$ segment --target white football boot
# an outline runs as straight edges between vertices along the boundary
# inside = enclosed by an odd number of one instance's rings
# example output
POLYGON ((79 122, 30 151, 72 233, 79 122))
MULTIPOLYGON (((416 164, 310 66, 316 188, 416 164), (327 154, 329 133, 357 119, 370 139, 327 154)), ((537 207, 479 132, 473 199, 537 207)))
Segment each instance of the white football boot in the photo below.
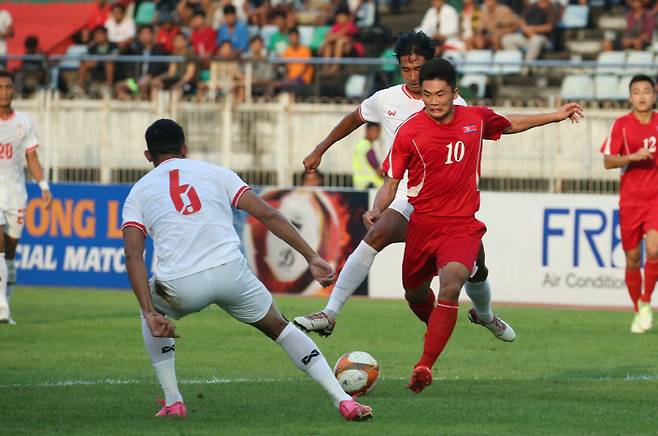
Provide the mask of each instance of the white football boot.
POLYGON ((321 336, 327 337, 331 335, 335 326, 335 322, 332 322, 324 312, 318 312, 303 316, 295 317, 293 321, 296 326, 305 332, 316 332, 321 336))
POLYGON ((645 329, 642 326, 640 317, 639 313, 635 313, 630 329, 631 333, 638 334, 640 334, 645 333, 645 329))
POLYGON ((496 338, 506 342, 511 342, 515 340, 516 334, 511 326, 503 320, 495 316, 491 322, 487 323, 480 320, 475 309, 471 309, 468 313, 468 317, 471 322, 483 326, 489 330, 496 338))
POLYGON ((639 323, 642 329, 646 331, 651 329, 653 317, 652 312, 651 304, 640 301, 638 301, 638 311, 639 323))

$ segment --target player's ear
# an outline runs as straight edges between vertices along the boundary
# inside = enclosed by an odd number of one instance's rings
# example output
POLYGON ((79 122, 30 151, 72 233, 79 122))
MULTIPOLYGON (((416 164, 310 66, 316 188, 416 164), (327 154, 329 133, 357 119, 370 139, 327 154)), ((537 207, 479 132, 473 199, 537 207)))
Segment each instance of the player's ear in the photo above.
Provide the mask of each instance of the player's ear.
POLYGON ((144 155, 148 162, 153 162, 153 159, 151 154, 149 150, 145 150, 144 153, 144 155))
POLYGON ((181 148, 181 155, 184 159, 186 157, 188 153, 188 149, 186 144, 184 144, 181 148))
POLYGON ((456 86, 453 90, 453 100, 459 96, 459 88, 457 87, 456 86))

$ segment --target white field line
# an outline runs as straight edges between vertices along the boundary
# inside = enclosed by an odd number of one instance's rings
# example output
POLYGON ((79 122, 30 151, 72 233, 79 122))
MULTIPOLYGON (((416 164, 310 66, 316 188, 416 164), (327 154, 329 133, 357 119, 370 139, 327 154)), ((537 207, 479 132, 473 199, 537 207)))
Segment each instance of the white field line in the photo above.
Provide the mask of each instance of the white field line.
MULTIPOLYGON (((0 384, 0 389, 14 388, 53 387, 80 386, 115 385, 139 385, 158 384, 154 381, 150 381, 135 379, 109 379, 89 380, 71 380, 50 381, 39 383, 28 383, 0 384)), ((214 385, 236 383, 273 383, 306 381, 307 379, 302 377, 296 378, 224 378, 212 377, 210 378, 184 379, 179 380, 179 384, 184 385, 214 385)), ((578 382, 637 381, 658 381, 658 374, 629 374, 619 377, 605 376, 607 377, 578 377, 562 379, 556 378, 557 381, 578 382)), ((381 377, 380 380, 399 381, 406 381, 407 377, 381 377)), ((510 380, 505 378, 500 377, 490 378, 481 379, 475 378, 470 380, 477 382, 477 381, 510 380)), ((458 377, 449 378, 445 377, 441 377, 434 379, 448 381, 461 380, 465 381, 465 379, 458 377)), ((545 380, 551 380, 550 377, 545 380)))

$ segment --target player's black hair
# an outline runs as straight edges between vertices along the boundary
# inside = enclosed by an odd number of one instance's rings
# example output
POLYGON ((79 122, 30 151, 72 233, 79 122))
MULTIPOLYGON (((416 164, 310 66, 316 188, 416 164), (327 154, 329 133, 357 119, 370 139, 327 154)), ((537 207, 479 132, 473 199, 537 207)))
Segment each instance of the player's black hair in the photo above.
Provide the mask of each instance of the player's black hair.
POLYGON ((11 79, 12 83, 16 82, 15 81, 15 79, 14 74, 9 71, 4 69, 0 69, 0 78, 7 78, 11 79))
POLYGON ((367 122, 366 125, 366 129, 368 129, 374 127, 379 127, 381 126, 377 123, 373 122, 367 122))
POLYGON ((236 15, 237 11, 235 6, 231 4, 227 4, 229 5, 224 6, 223 10, 223 14, 226 15, 236 15))
POLYGON ((419 80, 421 84, 426 80, 440 80, 446 82, 452 89, 456 88, 457 75, 454 66, 447 60, 440 58, 434 58, 425 63, 420 69, 419 80))
POLYGON ((185 141, 185 135, 182 127, 177 123, 170 119, 159 119, 149 126, 145 133, 145 139, 147 144, 147 148, 151 153, 154 158, 158 155, 167 154, 180 154, 185 141))
POLYGON ((647 75, 646 75, 640 74, 642 75, 637 75, 633 76, 629 84, 629 90, 630 90, 633 84, 640 82, 647 82, 651 84, 652 89, 655 89, 655 82, 652 78, 647 75))
POLYGON ((395 54, 399 62, 401 57, 413 55, 421 56, 428 60, 432 59, 434 55, 435 44, 431 38, 421 31, 416 32, 406 32, 400 33, 397 37, 394 48, 395 54))

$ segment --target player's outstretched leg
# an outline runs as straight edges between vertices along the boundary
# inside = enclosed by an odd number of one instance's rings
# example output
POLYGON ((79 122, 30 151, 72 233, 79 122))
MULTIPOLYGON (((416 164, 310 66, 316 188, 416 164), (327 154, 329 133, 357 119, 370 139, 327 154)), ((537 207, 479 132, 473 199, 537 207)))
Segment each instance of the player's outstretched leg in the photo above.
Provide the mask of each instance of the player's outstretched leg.
POLYGON ((7 287, 8 275, 7 266, 5 260, 5 253, 0 251, 0 323, 8 323, 10 318, 8 302, 6 294, 7 292, 7 287))
POLYGON ((274 340, 282 347, 296 366, 324 388, 343 418, 350 421, 359 421, 371 418, 373 413, 371 408, 360 404, 345 393, 318 347, 310 338, 283 318, 273 302, 266 316, 252 325, 274 340))
MULTIPOLYGON (((441 268, 439 275, 440 281, 440 289, 436 306, 432 312, 425 335, 423 354, 415 366, 408 387, 413 393, 418 393, 431 384, 432 380, 431 369, 450 339, 457 321, 458 309, 458 300, 461 289, 470 274, 467 268, 458 262, 451 262, 441 268)), ((415 288, 409 288, 407 292, 421 292, 429 287, 430 280, 415 288)))
POLYGON ((161 338, 153 337, 146 321, 141 315, 142 332, 144 343, 149 354, 157 377, 165 395, 164 406, 155 416, 157 417, 170 416, 184 417, 188 414, 185 406, 177 384, 175 368, 175 344, 173 338, 161 338))
POLYGON ((516 334, 510 325, 503 320, 494 315, 491 304, 491 293, 490 284, 488 280, 488 270, 485 264, 485 254, 483 245, 481 242, 476 263, 477 269, 475 274, 465 283, 464 287, 468 296, 472 300, 473 307, 468 313, 469 320, 473 323, 483 326, 489 330, 496 338, 507 342, 511 342, 515 340, 516 334))
POLYGON ((345 303, 366 278, 378 252, 392 243, 404 241, 406 233, 407 219, 398 211, 391 209, 387 209, 369 231, 354 251, 348 258, 339 275, 326 306, 322 311, 303 316, 295 317, 293 321, 298 327, 307 332, 316 332, 323 336, 329 336, 333 331, 338 314, 345 303))

